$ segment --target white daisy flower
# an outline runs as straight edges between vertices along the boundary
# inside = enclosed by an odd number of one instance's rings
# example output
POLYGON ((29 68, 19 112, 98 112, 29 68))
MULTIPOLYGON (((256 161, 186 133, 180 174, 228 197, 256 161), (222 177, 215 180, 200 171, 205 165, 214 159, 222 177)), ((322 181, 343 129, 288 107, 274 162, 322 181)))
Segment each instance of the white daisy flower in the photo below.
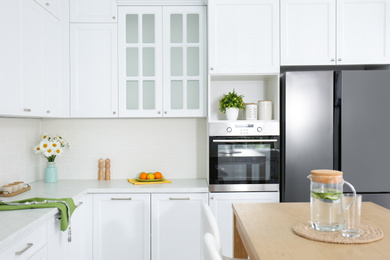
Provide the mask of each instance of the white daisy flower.
POLYGON ((55 155, 61 155, 63 153, 63 149, 60 147, 59 147, 55 149, 54 148, 53 153, 55 155))
POLYGON ((57 148, 61 147, 61 143, 57 141, 54 141, 50 143, 51 147, 52 148, 54 149, 52 150, 59 149, 57 148))
POLYGON ((48 149, 44 151, 44 155, 45 157, 49 157, 53 155, 54 150, 52 148, 48 148, 48 149))
POLYGON ((35 145, 37 146, 34 146, 33 151, 34 149, 35 153, 41 153, 42 151, 39 145, 35 145))
POLYGON ((41 141, 39 145, 40 150, 44 152, 45 151, 49 148, 51 147, 51 146, 50 142, 46 139, 45 139, 41 141))

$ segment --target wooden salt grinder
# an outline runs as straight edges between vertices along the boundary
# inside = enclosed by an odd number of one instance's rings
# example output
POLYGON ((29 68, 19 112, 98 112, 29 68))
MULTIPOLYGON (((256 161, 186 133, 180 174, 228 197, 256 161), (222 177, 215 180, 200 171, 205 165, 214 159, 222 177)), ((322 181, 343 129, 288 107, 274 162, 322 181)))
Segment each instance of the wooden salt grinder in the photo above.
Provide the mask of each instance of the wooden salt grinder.
POLYGON ((107 158, 105 161, 106 162, 105 167, 106 168, 105 171, 105 180, 111 180, 111 176, 110 165, 110 159, 107 158))
POLYGON ((99 169, 98 176, 98 180, 104 180, 104 168, 103 170, 104 164, 103 165, 104 161, 103 159, 100 159, 98 160, 99 164, 99 169))

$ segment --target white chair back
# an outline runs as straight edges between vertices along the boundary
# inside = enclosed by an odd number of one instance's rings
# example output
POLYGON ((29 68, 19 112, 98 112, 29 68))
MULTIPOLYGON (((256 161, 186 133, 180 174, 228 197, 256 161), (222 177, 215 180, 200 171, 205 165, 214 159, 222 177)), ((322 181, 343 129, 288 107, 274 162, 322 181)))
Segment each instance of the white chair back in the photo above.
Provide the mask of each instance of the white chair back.
POLYGON ((218 225, 216 220, 212 212, 210 207, 206 204, 205 203, 202 207, 202 221, 203 235, 207 234, 205 233, 210 233, 214 238, 216 242, 217 249, 221 252, 221 246, 220 235, 218 225))
POLYGON ((204 235, 204 239, 203 243, 204 245, 203 250, 204 260, 223 260, 218 248, 217 249, 217 244, 216 240, 212 234, 208 233, 207 233, 204 235))

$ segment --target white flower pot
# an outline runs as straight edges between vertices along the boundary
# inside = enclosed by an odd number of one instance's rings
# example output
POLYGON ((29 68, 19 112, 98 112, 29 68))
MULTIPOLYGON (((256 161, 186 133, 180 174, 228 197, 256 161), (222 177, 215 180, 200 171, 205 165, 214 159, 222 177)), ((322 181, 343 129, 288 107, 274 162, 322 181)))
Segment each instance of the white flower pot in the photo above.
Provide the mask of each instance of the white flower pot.
POLYGON ((239 109, 237 108, 227 108, 226 110, 226 114, 227 120, 232 121, 236 121, 238 117, 239 109))

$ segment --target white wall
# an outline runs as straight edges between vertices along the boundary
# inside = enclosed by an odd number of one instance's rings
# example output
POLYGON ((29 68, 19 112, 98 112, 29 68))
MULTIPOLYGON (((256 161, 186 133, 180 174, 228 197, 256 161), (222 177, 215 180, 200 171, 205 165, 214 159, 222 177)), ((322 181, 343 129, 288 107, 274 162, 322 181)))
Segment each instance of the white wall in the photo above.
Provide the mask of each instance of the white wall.
POLYGON ((97 179, 98 173, 98 158, 111 158, 111 179, 121 179, 134 178, 140 171, 160 171, 168 178, 176 179, 193 178, 206 178, 207 171, 206 166, 207 156, 206 119, 32 119, 0 118, 0 163, 1 167, 0 176, 0 185, 17 180, 31 182, 42 178, 46 161, 42 154, 35 154, 32 149, 34 145, 39 143, 41 134, 46 133, 50 135, 61 134, 70 144, 70 148, 60 157, 56 158, 59 179, 97 179))

